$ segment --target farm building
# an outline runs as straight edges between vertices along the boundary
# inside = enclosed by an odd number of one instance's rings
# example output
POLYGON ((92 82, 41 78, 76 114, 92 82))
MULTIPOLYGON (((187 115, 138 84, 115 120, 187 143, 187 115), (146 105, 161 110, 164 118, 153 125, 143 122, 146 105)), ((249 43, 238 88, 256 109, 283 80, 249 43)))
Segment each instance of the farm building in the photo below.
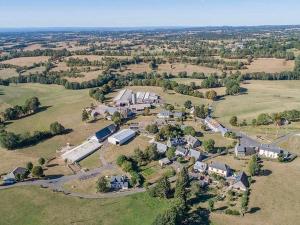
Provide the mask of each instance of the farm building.
POLYGON ((114 104, 117 106, 127 106, 139 104, 150 104, 157 103, 159 100, 159 95, 158 97, 155 93, 149 92, 138 92, 134 93, 133 91, 128 89, 123 89, 125 90, 121 90, 118 94, 113 100, 114 104))
POLYGON ((99 141, 97 142, 102 142, 111 135, 116 132, 117 128, 116 125, 112 124, 111 124, 110 125, 98 131, 91 137, 88 139, 93 139, 99 141))
POLYGON ((227 165, 223 163, 213 162, 212 161, 210 165, 209 163, 208 170, 208 172, 211 173, 215 173, 221 176, 226 177, 230 174, 230 167, 227 165))
POLYGON ((17 181, 16 179, 17 175, 23 176, 23 175, 27 173, 27 169, 22 167, 18 167, 16 168, 12 171, 6 175, 2 177, 4 184, 8 185, 6 184, 12 184, 16 182, 17 181))
POLYGON ((174 114, 170 111, 165 110, 160 112, 157 114, 157 116, 158 118, 163 119, 168 119, 172 117, 173 115, 174 114))
POLYGON ((204 121, 205 125, 209 127, 212 131, 218 133, 216 132, 220 132, 223 136, 228 132, 228 129, 222 126, 219 122, 215 120, 210 117, 206 117, 204 121))
POLYGON ((88 156, 97 150, 102 146, 102 143, 99 142, 98 139, 93 138, 84 142, 80 145, 64 153, 61 157, 71 163, 79 162, 80 161, 88 156))
POLYGON ((131 139, 136 135, 136 132, 134 130, 128 129, 124 129, 120 131, 113 135, 108 138, 108 142, 112 144, 119 145, 121 145, 125 143, 131 139))

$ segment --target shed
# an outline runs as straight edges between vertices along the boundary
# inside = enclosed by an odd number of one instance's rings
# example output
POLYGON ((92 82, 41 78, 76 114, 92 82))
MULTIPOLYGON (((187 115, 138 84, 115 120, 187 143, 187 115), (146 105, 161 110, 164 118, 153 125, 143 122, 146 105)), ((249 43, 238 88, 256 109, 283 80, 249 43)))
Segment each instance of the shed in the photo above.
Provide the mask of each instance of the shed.
POLYGON ((164 159, 160 159, 158 162, 161 167, 162 167, 171 163, 171 161, 167 158, 162 158, 164 159))

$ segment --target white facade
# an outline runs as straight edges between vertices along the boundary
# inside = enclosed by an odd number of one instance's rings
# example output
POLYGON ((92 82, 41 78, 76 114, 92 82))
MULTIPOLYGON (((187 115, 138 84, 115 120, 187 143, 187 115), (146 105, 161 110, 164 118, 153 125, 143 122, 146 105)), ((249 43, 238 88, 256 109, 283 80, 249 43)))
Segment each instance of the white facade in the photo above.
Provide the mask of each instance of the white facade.
POLYGON ((271 158, 275 159, 278 158, 278 154, 280 153, 270 151, 268 150, 260 149, 259 151, 259 155, 264 157, 271 158))
POLYGON ((136 135, 136 132, 134 130, 128 129, 124 129, 120 131, 113 135, 108 138, 108 142, 115 145, 121 145, 123 144, 132 138, 136 135))

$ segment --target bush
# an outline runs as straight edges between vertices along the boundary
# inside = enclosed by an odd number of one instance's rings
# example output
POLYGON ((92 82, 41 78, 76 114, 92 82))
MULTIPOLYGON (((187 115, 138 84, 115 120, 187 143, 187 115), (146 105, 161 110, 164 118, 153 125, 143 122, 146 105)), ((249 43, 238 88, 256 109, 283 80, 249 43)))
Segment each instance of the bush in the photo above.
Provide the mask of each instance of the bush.
POLYGON ((240 212, 236 210, 228 209, 226 209, 225 212, 225 214, 230 215, 240 215, 240 212))

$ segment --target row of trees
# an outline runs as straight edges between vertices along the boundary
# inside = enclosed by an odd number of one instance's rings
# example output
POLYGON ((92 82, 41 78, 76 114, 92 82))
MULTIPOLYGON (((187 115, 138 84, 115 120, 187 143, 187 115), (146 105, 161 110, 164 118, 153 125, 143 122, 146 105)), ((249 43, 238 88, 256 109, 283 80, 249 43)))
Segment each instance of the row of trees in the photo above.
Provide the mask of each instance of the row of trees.
MULTIPOLYGON (((263 113, 259 114, 256 118, 251 121, 251 124, 254 126, 266 125, 273 124, 280 126, 288 122, 300 121, 300 111, 298 110, 286 110, 286 111, 275 113, 267 114, 269 113, 263 113)), ((239 122, 237 116, 232 116, 229 122, 232 126, 246 126, 247 124, 246 119, 241 122, 239 122)))
POLYGON ((59 135, 65 133, 65 129, 60 123, 56 122, 55 122, 51 124, 50 123, 50 127, 49 131, 36 131, 31 134, 28 132, 21 134, 16 134, 12 132, 8 132, 4 130, 3 129, 0 133, 0 142, 1 146, 9 150, 26 147, 32 145, 36 144, 41 141, 52 137, 56 135, 59 135))
POLYGON ((3 113, 3 116, 4 120, 8 121, 9 120, 13 120, 18 119, 25 116, 36 113, 38 110, 41 104, 38 98, 37 97, 33 97, 26 100, 24 105, 21 106, 17 105, 13 106, 15 107, 10 107, 6 109, 3 113))

